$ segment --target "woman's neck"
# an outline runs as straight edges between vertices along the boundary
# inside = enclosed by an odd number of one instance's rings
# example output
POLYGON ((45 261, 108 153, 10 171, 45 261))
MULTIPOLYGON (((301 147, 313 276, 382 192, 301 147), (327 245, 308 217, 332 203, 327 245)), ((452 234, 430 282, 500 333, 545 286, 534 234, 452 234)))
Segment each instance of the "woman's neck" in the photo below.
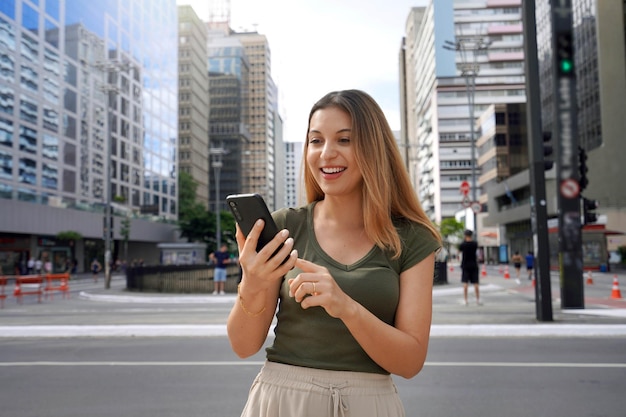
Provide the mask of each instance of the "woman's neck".
POLYGON ((343 229, 357 229, 362 230, 364 227, 364 219, 362 199, 329 197, 327 195, 325 199, 317 203, 315 210, 315 219, 323 222, 332 224, 343 229))

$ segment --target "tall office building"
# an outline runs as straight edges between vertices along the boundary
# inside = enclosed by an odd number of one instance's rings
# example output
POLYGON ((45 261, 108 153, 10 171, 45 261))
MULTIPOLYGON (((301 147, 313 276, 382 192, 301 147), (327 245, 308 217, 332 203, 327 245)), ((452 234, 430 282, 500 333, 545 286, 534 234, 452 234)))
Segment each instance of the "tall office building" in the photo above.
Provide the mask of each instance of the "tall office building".
POLYGON ((474 186, 470 194, 480 196, 479 183, 480 171, 477 162, 479 156, 475 144, 478 137, 475 126, 476 118, 492 104, 503 103, 525 103, 525 97, 521 0, 512 0, 506 2, 437 0, 422 8, 413 8, 408 16, 402 54, 403 116, 402 126, 408 131, 401 135, 406 142, 408 166, 424 208, 432 219, 438 223, 444 218, 454 217, 463 207, 463 196, 459 190, 461 183, 467 181, 474 186))
POLYGON ((211 172, 210 192, 211 210, 226 210, 225 199, 228 194, 244 193, 242 163, 246 156, 244 150, 251 137, 248 127, 248 88, 250 65, 244 47, 238 38, 230 35, 232 30, 221 22, 208 22, 209 32, 208 55, 210 87, 209 95, 211 103, 209 126, 210 132, 210 150, 213 168, 211 172), (216 195, 218 183, 219 191, 216 195))
POLYGON ((284 162, 276 160, 276 152, 277 146, 283 146, 276 141, 282 141, 282 135, 277 137, 277 119, 278 115, 277 96, 277 89, 271 76, 271 56, 269 44, 266 37, 256 32, 232 33, 243 44, 250 63, 249 90, 249 127, 251 138, 250 143, 246 145, 242 159, 243 189, 247 192, 258 193, 264 197, 270 210, 276 209, 283 204, 283 199, 277 197, 276 180, 276 166, 284 162))
POLYGON ((296 207, 302 205, 306 202, 306 197, 300 194, 303 192, 301 169, 304 145, 302 142, 285 142, 285 207, 296 207))
POLYGON ((179 171, 188 173, 197 185, 196 192, 196 201, 209 210, 209 79, 207 57, 207 28, 191 6, 178 6, 179 35, 178 40, 179 85, 178 106, 179 119, 178 128, 178 139, 179 171))
MULTIPOLYGON (((116 0, 85 2, 78 0, 49 0, 45 1, 3 0, 0 4, 0 166, 0 262, 6 272, 23 264, 30 257, 50 260, 55 271, 64 270, 71 252, 77 257, 79 271, 84 270, 94 256, 103 260, 103 208, 110 201, 116 212, 113 239, 122 240, 121 216, 130 217, 129 240, 133 243, 129 257, 143 258, 147 263, 158 262, 157 242, 170 241, 175 238, 173 223, 177 217, 177 35, 176 6, 173 0, 120 2, 116 0), (56 237, 60 231, 75 231, 83 236, 75 249, 72 242, 59 241, 56 237), (150 212, 151 218, 144 218, 141 212, 150 212)), ((113 259, 120 257, 119 245, 115 245, 113 259)))

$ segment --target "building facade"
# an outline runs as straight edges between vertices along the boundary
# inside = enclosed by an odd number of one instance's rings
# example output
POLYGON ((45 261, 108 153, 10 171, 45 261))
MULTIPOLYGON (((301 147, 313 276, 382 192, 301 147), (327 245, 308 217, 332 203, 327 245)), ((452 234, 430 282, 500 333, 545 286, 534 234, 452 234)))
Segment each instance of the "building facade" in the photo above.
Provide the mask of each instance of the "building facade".
MULTIPOLYGON (((0 262, 5 270, 17 272, 29 257, 51 260, 55 271, 64 269, 74 255, 80 271, 95 257, 103 261, 103 207, 112 204, 115 214, 113 239, 122 240, 121 218, 129 219, 128 239, 137 243, 129 256, 142 258, 147 262, 158 260, 157 242, 176 239, 172 224, 177 218, 177 37, 176 6, 173 0, 121 2, 114 0, 84 3, 78 0, 51 0, 44 2, 30 2, 22 0, 3 0, 0 4, 0 197, 0 262), (74 231, 83 236, 77 246, 55 239, 61 231, 74 231)), ((120 257, 119 245, 115 245, 114 259, 120 257)))
POLYGON ((478 179, 481 175, 477 162, 475 119, 493 103, 525 103, 525 96, 521 1, 493 2, 485 1, 463 2, 450 0, 432 1, 427 7, 412 9, 407 20, 403 64, 405 107, 402 114, 407 120, 402 123, 407 128, 406 138, 408 149, 409 167, 421 200, 429 216, 438 224, 444 218, 454 217, 462 208, 462 194, 458 191, 463 180, 472 183, 472 197, 480 195, 478 179))
POLYGON ((225 199, 228 194, 244 193, 242 163, 247 144, 251 142, 251 135, 248 129, 249 99, 248 89, 250 66, 244 47, 237 37, 231 36, 231 30, 227 26, 210 24, 208 52, 211 109, 209 122, 210 130, 210 147, 212 170, 211 174, 212 180, 209 185, 212 210, 226 210, 225 199), (217 193, 218 183, 220 189, 217 193))
POLYGON ((209 209, 209 94, 209 75, 207 57, 207 27, 197 15, 192 7, 187 5, 178 7, 179 38, 178 36, 179 76, 178 83, 179 87, 178 104, 179 121, 178 126, 178 149, 179 171, 188 173, 197 185, 196 192, 196 201, 209 209))
POLYGON ((276 119, 278 115, 277 89, 271 75, 271 56, 270 47, 266 37, 256 32, 232 33, 243 44, 250 63, 250 73, 248 86, 249 98, 249 120, 250 142, 246 145, 242 159, 243 188, 246 192, 257 193, 263 196, 271 211, 277 208, 283 203, 277 204, 276 173, 277 164, 284 163, 276 159, 277 140, 282 140, 282 134, 277 138, 277 127, 281 123, 276 119))

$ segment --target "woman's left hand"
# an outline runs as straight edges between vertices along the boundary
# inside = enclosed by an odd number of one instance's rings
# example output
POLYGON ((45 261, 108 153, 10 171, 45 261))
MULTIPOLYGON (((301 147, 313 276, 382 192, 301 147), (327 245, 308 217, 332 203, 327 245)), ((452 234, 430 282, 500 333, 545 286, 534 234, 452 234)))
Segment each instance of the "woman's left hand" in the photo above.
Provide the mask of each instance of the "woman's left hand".
POLYGON ((295 278, 289 280, 290 295, 305 309, 310 307, 317 306, 323 307, 330 316, 341 319, 344 315, 348 313, 353 300, 339 287, 327 268, 323 267, 311 262, 298 258, 295 264, 295 268, 299 268, 302 272, 295 278))

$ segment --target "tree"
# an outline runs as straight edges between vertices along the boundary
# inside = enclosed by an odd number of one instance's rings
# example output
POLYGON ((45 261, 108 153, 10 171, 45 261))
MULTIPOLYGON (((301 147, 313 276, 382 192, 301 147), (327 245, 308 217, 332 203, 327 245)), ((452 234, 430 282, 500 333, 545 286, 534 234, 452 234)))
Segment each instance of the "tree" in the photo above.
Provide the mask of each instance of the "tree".
POLYGON ((180 172, 178 181, 179 189, 179 219, 178 223, 182 238, 187 238, 188 242, 207 242, 209 236, 215 235, 215 217, 208 212, 203 205, 196 201, 196 190, 198 185, 188 173, 184 172, 180 172))
POLYGON ((442 220, 440 227, 440 232, 442 236, 444 245, 449 254, 451 245, 462 241, 463 237, 463 233, 465 228, 464 224, 460 222, 454 218, 446 218, 442 220))

